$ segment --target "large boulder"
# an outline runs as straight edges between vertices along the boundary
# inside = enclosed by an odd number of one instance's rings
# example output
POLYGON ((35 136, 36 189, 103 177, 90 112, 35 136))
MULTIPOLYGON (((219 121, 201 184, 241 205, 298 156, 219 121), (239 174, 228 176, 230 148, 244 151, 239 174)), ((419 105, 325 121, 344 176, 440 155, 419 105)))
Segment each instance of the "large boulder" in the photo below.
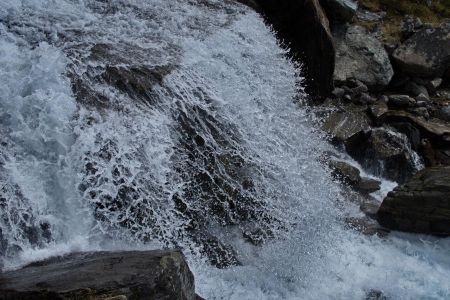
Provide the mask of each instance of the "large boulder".
POLYGON ((335 83, 344 84, 350 80, 354 79, 362 82, 373 90, 378 90, 387 86, 393 77, 394 72, 387 53, 380 41, 370 34, 363 27, 354 25, 348 25, 346 26, 336 27, 333 32, 336 49, 336 62, 334 76, 335 83))
POLYGON ((424 233, 438 235, 450 235, 450 167, 434 167, 422 170, 404 185, 398 187, 387 195, 378 211, 377 218, 380 224, 391 229, 411 232, 424 233))
POLYGON ((419 77, 439 77, 443 75, 445 71, 450 68, 450 23, 445 23, 436 28, 424 28, 415 33, 395 50, 393 54, 393 59, 404 72, 419 77))
POLYGON ((328 16, 333 23, 343 23, 351 21, 356 14, 358 7, 357 1, 349 0, 320 0, 325 9, 328 16))
POLYGON ((125 252, 103 252, 75 253, 30 264, 18 270, 5 272, 0 274, 0 299, 4 300, 23 299, 182 299, 191 300, 196 299, 194 284, 194 278, 181 252, 175 251, 127 251, 125 252))
POLYGON ((268 20, 273 26, 280 37, 288 43, 295 57, 303 63, 307 87, 306 91, 314 96, 324 97, 329 95, 333 88, 333 76, 335 61, 335 52, 328 19, 323 9, 318 0, 257 0, 256 2, 260 5, 268 20))

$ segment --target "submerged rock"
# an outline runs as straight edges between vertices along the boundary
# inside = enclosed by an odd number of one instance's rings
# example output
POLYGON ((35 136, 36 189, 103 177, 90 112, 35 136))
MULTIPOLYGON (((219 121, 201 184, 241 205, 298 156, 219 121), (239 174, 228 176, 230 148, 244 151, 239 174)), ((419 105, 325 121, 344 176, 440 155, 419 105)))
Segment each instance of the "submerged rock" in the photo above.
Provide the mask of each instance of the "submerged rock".
POLYGON ((351 79, 357 79, 372 89, 381 89, 387 86, 393 77, 394 72, 387 53, 380 41, 367 32, 367 30, 359 26, 346 26, 335 29, 333 33, 336 46, 336 65, 334 75, 335 82, 340 83, 344 83, 351 79))
POLYGON ((415 76, 426 77, 441 77, 447 69, 450 68, 450 23, 446 23, 437 28, 423 28, 414 34, 394 51, 393 56, 394 60, 405 73, 412 74, 415 76))
POLYGON ((378 212, 378 220, 381 225, 395 230, 440 235, 450 235, 450 167, 434 167, 425 169, 418 173, 404 185, 398 187, 385 198, 378 212))
POLYGON ((194 278, 181 252, 175 251, 125 251, 123 252, 100 252, 76 253, 60 257, 55 257, 33 263, 15 271, 8 271, 0 274, 0 299, 4 300, 15 299, 181 299, 191 300, 196 299, 194 284, 194 278))

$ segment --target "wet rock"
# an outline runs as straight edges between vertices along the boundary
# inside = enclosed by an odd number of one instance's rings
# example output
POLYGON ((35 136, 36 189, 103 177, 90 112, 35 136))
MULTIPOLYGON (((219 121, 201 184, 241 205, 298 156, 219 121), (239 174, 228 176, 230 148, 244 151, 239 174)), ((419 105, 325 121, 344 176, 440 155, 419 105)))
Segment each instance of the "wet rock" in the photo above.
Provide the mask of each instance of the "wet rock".
POLYGON ((410 81, 405 85, 404 90, 404 91, 408 93, 414 97, 418 96, 418 95, 422 94, 428 97, 429 99, 429 94, 427 88, 412 81, 410 81))
POLYGON ((359 102, 363 104, 371 104, 375 102, 377 100, 371 96, 370 95, 366 93, 362 93, 359 99, 359 102))
POLYGON ((286 40, 289 44, 294 56, 302 61, 306 75, 307 92, 315 96, 327 97, 333 88, 333 75, 335 63, 335 53, 333 40, 330 31, 328 19, 321 5, 318 0, 287 0, 283 1, 275 0, 256 0, 263 10, 267 18, 282 39, 286 40))
POLYGON ((400 134, 384 128, 376 128, 347 141, 345 145, 348 153, 366 168, 375 174, 396 181, 403 182, 413 174, 415 170, 415 163, 406 137, 400 134))
POLYGON ((340 83, 344 83, 351 79, 356 79, 362 82, 373 90, 381 89, 387 86, 392 78, 394 73, 388 56, 382 44, 362 27, 358 26, 344 26, 336 28, 333 32, 336 45, 336 65, 334 75, 335 82, 340 83))
POLYGON ((386 103, 383 101, 377 101, 377 102, 373 104, 369 107, 369 111, 372 117, 373 117, 376 119, 380 118, 380 117, 388 111, 388 107, 386 103))
POLYGON ((380 203, 373 201, 366 201, 360 204, 360 210, 368 217, 372 219, 376 219, 379 208, 381 203, 380 203))
POLYGON ((358 185, 361 180, 360 172, 359 169, 345 162, 341 161, 330 161, 330 166, 333 170, 333 175, 346 182, 352 185, 358 185))
POLYGON ((389 111, 380 118, 389 123, 401 121, 410 123, 416 127, 420 131, 422 136, 432 139, 435 143, 439 143, 450 144, 450 124, 438 119, 432 118, 426 121, 424 118, 415 116, 410 113, 403 111, 389 111))
POLYGON ((332 92, 333 96, 337 98, 342 98, 344 96, 345 92, 346 91, 342 88, 335 88, 332 92))
POLYGON ((412 98, 406 95, 390 95, 389 98, 389 104, 393 106, 398 108, 402 108, 411 107, 415 105, 415 100, 412 98))
POLYGON ((357 190, 363 193, 369 194, 374 192, 380 190, 381 182, 372 178, 362 177, 360 181, 358 183, 356 187, 357 190))
POLYGON ((421 77, 441 77, 450 66, 450 49, 449 45, 450 39, 450 24, 446 23, 436 28, 424 28, 415 33, 395 50, 393 54, 393 58, 397 65, 406 73, 421 77))
POLYGON ((65 256, 49 258, 43 261, 33 263, 18 270, 5 272, 0 275, 0 298, 6 300, 13 299, 123 299, 195 299, 194 278, 182 254, 177 251, 125 251, 121 252, 95 252, 70 254, 65 256))
POLYGON ((376 191, 380 189, 381 182, 380 181, 365 177, 361 177, 359 169, 355 167, 348 163, 341 161, 330 161, 329 164, 333 171, 332 174, 337 178, 343 182, 350 185, 352 187, 363 194, 368 194, 376 191))
POLYGON ((440 235, 450 235, 450 167, 433 167, 422 170, 418 173, 405 184, 398 187, 388 194, 384 200, 378 212, 378 220, 381 225, 395 230, 440 235))
POLYGON ((402 133, 407 136, 413 150, 417 151, 419 148, 421 140, 421 136, 420 132, 415 126, 410 123, 406 122, 394 122, 389 124, 391 127, 395 128, 398 132, 402 133))
POLYGON ((409 110, 416 115, 422 117, 426 119, 429 119, 430 116, 428 111, 426 107, 420 107, 416 108, 409 110))
POLYGON ((376 235, 380 237, 385 237, 390 232, 384 228, 383 228, 375 221, 367 217, 365 218, 348 218, 345 220, 347 225, 349 228, 360 232, 365 235, 370 236, 376 235))
POLYGON ((438 111, 437 116, 439 118, 445 121, 450 122, 450 105, 443 107, 438 111))
POLYGON ((357 9, 358 5, 357 1, 349 0, 320 0, 325 9, 328 16, 333 23, 343 23, 351 21, 356 14, 357 9))
POLYGON ((366 130, 370 128, 370 120, 368 116, 364 110, 360 107, 352 104, 348 104, 343 110, 332 113, 326 120, 322 127, 325 131, 331 135, 336 142, 343 142, 355 134, 361 131, 366 130))
POLYGON ((429 96, 425 95, 427 94, 420 93, 415 99, 416 99, 416 105, 419 105, 419 103, 426 103, 430 101, 429 96))

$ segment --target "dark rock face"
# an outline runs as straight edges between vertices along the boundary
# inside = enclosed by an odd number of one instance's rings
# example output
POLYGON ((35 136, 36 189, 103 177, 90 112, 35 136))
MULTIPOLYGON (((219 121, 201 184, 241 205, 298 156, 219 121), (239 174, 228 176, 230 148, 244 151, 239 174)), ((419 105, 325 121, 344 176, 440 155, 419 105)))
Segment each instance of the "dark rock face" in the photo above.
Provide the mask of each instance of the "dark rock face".
POLYGON ((343 84, 352 79, 356 79, 367 85, 370 89, 375 90, 381 89, 387 86, 393 77, 394 72, 389 59, 388 55, 380 41, 366 31, 363 27, 357 26, 345 26, 338 27, 333 31, 336 47, 336 65, 334 75, 335 82, 343 84))
POLYGON ((381 225, 391 229, 412 232, 440 235, 450 235, 450 167, 434 167, 425 169, 418 173, 404 185, 398 187, 385 198, 378 212, 378 220, 381 225))
POLYGON ((19 270, 5 272, 0 275, 0 300, 19 299, 138 299, 196 299, 193 276, 182 254, 177 251, 131 251, 129 252, 104 252, 76 253, 61 257, 55 257, 39 262, 33 263, 19 270))
POLYGON ((446 23, 437 28, 423 28, 414 34, 394 51, 393 56, 394 60, 405 73, 412 74, 419 77, 439 77, 443 75, 446 70, 450 67, 450 24, 446 23))
POLYGON ((371 170, 376 174, 392 180, 403 182, 413 174, 415 170, 415 163, 406 137, 390 130, 382 128, 377 128, 365 133, 361 133, 346 142, 347 151, 366 168, 371 170))
POLYGON ((333 23, 344 23, 352 20, 356 13, 358 6, 358 2, 351 0, 320 0, 325 9, 327 14, 333 23))
POLYGON ((376 191, 380 189, 381 182, 370 178, 361 177, 359 169, 353 166, 348 163, 341 161, 331 161, 330 166, 333 170, 332 174, 338 179, 347 184, 348 184, 356 190, 364 194, 368 194, 376 191))
POLYGON ((281 38, 288 42, 293 53, 297 57, 304 63, 307 88, 307 92, 316 96, 326 96, 333 90, 333 78, 335 55, 334 46, 329 27, 329 22, 318 0, 287 0, 283 1, 275 0, 257 0, 268 19, 281 38))

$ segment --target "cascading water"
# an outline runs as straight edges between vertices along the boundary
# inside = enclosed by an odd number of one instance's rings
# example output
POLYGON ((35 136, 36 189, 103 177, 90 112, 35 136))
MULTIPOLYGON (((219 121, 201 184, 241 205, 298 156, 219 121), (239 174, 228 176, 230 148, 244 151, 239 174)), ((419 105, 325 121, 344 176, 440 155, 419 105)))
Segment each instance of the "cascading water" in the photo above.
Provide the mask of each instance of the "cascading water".
POLYGON ((5 269, 48 256, 81 250, 178 247, 182 248, 196 277, 198 293, 209 299, 361 299, 373 288, 395 299, 448 299, 450 295, 450 240, 403 234, 392 234, 387 238, 369 237, 347 228, 344 219, 348 214, 359 214, 319 162, 323 152, 331 150, 321 133, 315 130, 310 116, 301 105, 303 95, 299 67, 290 61, 260 17, 245 7, 231 1, 133 0, 0 0, 0 253, 5 269))

